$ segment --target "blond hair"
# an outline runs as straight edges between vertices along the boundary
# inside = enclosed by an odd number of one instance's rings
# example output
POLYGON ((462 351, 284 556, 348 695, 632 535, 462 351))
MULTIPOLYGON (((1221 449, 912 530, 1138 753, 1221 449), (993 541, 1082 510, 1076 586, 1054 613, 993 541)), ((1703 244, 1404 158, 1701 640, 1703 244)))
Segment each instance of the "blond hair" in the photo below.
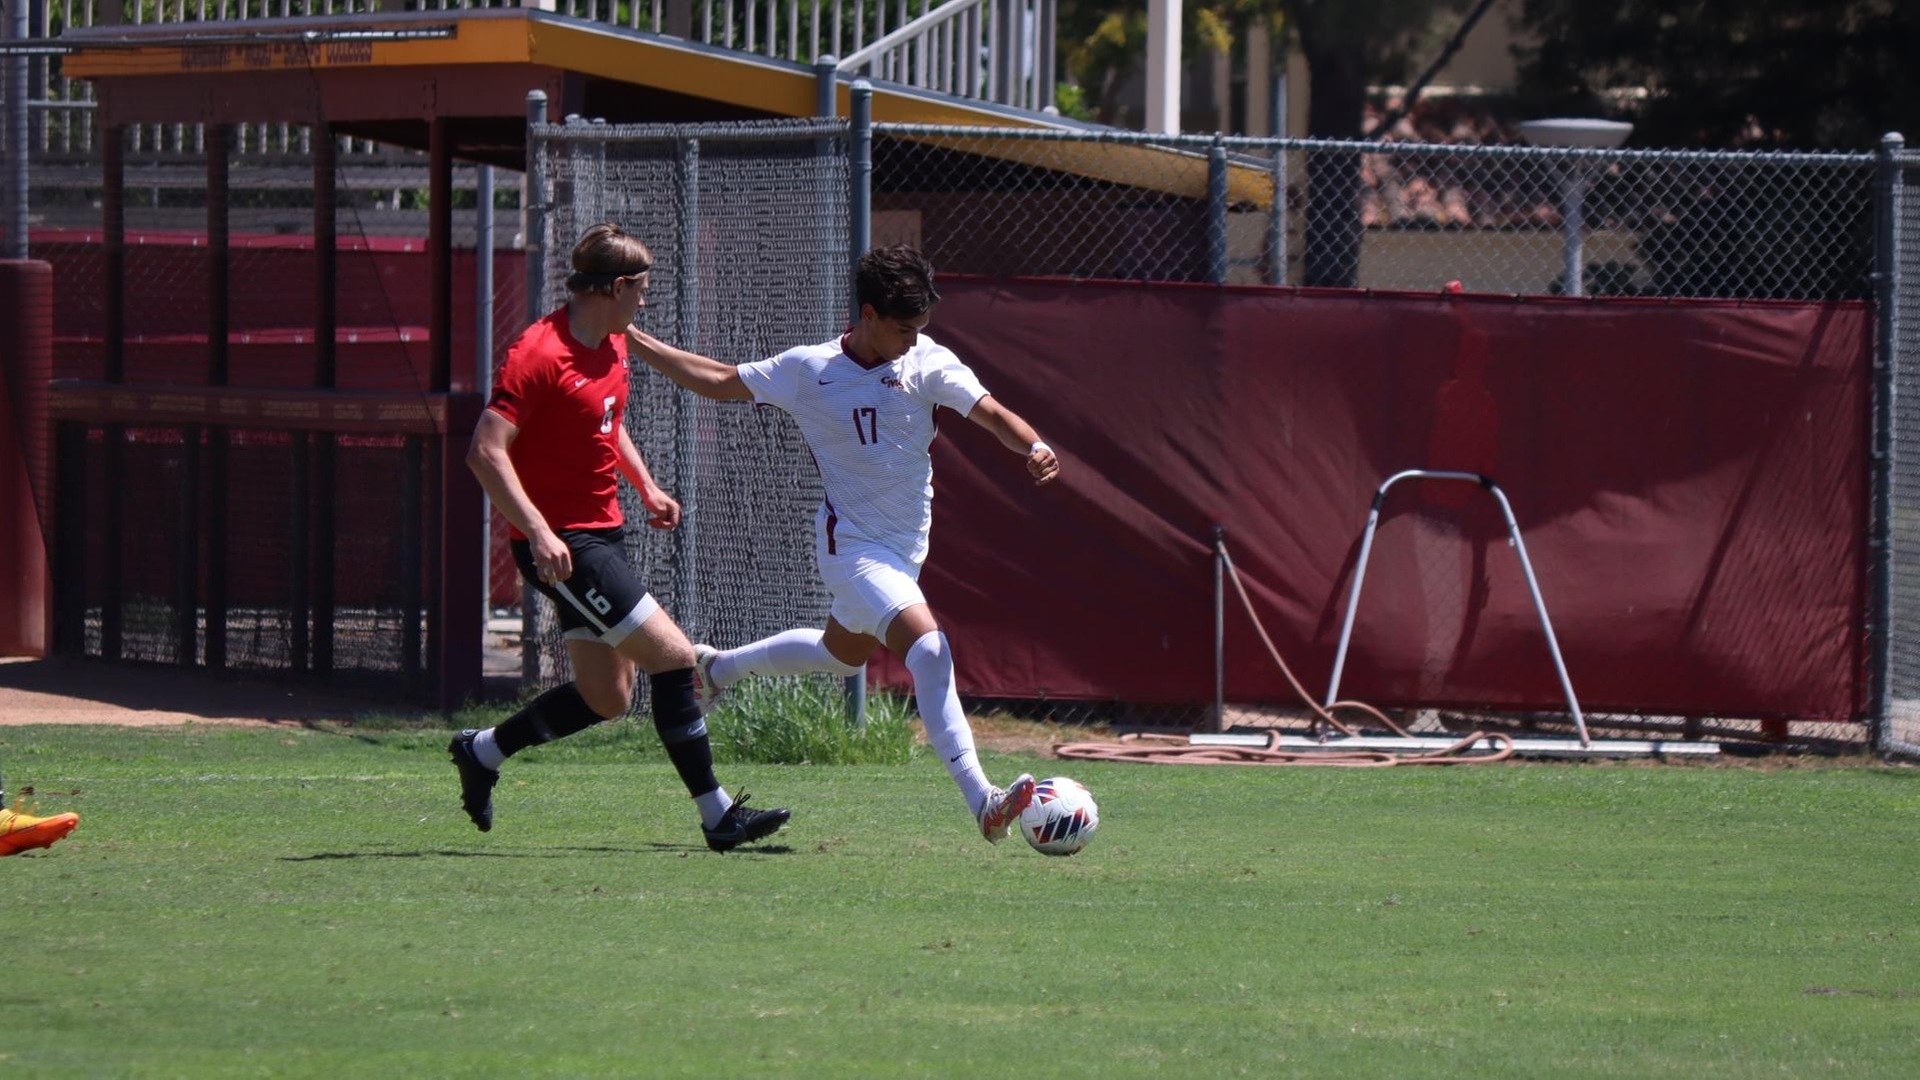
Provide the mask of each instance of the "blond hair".
POLYGON ((572 250, 571 263, 573 270, 567 281, 567 289, 574 294, 593 293, 611 296, 615 280, 648 272, 653 258, 645 244, 612 222, 595 224, 585 232, 572 250))

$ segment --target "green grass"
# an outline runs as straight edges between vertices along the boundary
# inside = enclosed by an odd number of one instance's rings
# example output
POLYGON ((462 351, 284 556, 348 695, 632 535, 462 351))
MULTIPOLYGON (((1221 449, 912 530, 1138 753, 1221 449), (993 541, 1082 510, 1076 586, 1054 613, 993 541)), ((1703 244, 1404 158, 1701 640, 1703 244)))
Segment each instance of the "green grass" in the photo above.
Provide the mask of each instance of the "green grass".
MULTIPOLYGON (((909 699, 882 691, 867 696, 867 724, 859 730, 848 723, 844 691, 821 679, 769 678, 743 681, 718 699, 707 718, 715 761, 721 764, 749 763, 811 765, 907 764, 913 757, 917 719, 909 699)), ((566 757, 599 756, 610 747, 627 760, 667 760, 663 749, 642 715, 639 722, 600 725, 585 734, 541 751, 566 757)), ((432 714, 381 714, 359 721, 359 729, 386 731, 491 727, 503 722, 524 704, 524 699, 515 702, 474 704, 458 711, 450 722, 432 714)))
POLYGON ((798 814, 773 847, 724 857, 707 853, 671 768, 602 732, 516 758, 499 788, 496 831, 478 835, 458 812, 442 732, 25 727, 0 730, 0 766, 47 811, 78 810, 81 830, 50 850, 0 861, 0 899, 7 907, 0 1072, 18 1077, 1013 1076, 1908 1077, 1920 1055, 1920 769, 1555 766, 1381 770, 1247 770, 1058 763, 987 755, 992 774, 1072 772, 1100 797, 1103 829, 1084 855, 1063 860, 981 843, 940 765, 924 758, 904 766, 727 766, 726 783, 798 814))

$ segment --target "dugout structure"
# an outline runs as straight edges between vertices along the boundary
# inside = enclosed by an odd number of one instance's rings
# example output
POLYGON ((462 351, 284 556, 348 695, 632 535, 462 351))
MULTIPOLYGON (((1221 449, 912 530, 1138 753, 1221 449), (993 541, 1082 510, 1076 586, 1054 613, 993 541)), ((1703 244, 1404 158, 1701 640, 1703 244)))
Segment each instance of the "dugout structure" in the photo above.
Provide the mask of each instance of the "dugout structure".
POLYGON ((454 158, 489 154, 482 81, 465 71, 433 73, 401 94, 392 70, 346 81, 328 74, 326 61, 364 59, 367 45, 241 41, 173 48, 174 75, 144 73, 153 58, 141 49, 108 50, 96 67, 103 138, 99 296, 63 295, 62 302, 100 305, 100 338, 64 343, 98 359, 86 377, 55 380, 48 399, 56 449, 54 604, 57 652, 195 666, 287 671, 385 686, 451 708, 479 689, 481 612, 469 583, 480 580, 480 546, 462 541, 482 522, 480 492, 463 465, 465 443, 482 401, 467 365, 455 366, 451 172, 454 158), (343 264, 377 262, 377 251, 337 199, 336 135, 352 126, 425 146, 430 153, 425 311, 402 313, 365 295, 342 298, 343 264), (152 251, 144 234, 128 235, 124 128, 131 124, 188 121, 205 124, 206 214, 199 294, 156 311, 127 288, 152 251), (244 121, 300 123, 312 128, 311 231, 265 247, 230 230, 231 126, 244 121), (247 274, 233 275, 245 248, 247 274), (295 281, 306 295, 281 291, 295 281))
MULTIPOLYGON (((377 686, 452 708, 481 688, 482 497, 461 460, 488 378, 458 348, 468 333, 466 274, 479 262, 452 248, 455 161, 525 167, 528 90, 540 94, 540 123, 582 110, 619 119, 728 120, 811 114, 818 106, 815 73, 805 66, 522 9, 92 28, 66 34, 64 75, 92 83, 102 205, 99 231, 34 237, 53 262, 62 318, 54 331, 55 379, 45 405, 53 427, 28 443, 54 462, 44 513, 54 550, 52 644, 59 653, 226 669, 277 671, 377 686), (376 236, 349 198, 340 146, 357 140, 426 152, 426 243, 376 236), (178 144, 204 158, 205 219, 189 232, 129 226, 129 213, 162 197, 128 188, 129 137, 197 129, 205 136, 178 144), (274 235, 235 232, 232 192, 236 130, 269 133, 276 125, 311 150, 310 183, 275 202, 274 235), (305 223, 284 212, 297 204, 311 208, 305 223)), ((536 286, 499 329, 504 340, 558 296, 536 286)), ((961 102, 915 117, 961 121, 984 110, 1004 120, 1018 111, 961 102)), ((717 278, 739 271, 724 245, 708 249, 717 278)), ((844 144, 836 193, 840 233, 845 234, 844 144)), ((654 236, 671 235, 672 209, 648 222, 654 236)), ((576 229, 577 199, 550 220, 576 229)), ((526 267, 516 258, 499 268, 515 287, 526 267)), ((844 275, 844 238, 823 251, 844 275)), ((844 310, 844 280, 822 311, 844 310)), ((641 414, 676 424, 673 407, 641 414)), ((729 156, 710 140, 709 161, 729 156)), ((592 213, 627 212, 603 201, 592 213)), ((666 598, 686 590, 656 583, 666 598)))

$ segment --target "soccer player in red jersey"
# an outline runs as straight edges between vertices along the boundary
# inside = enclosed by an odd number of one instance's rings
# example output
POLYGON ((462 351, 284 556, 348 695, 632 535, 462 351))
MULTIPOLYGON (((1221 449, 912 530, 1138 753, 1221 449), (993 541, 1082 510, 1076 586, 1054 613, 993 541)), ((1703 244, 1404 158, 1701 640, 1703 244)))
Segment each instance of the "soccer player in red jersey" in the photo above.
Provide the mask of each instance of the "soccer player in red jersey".
POLYGON ((575 680, 545 693, 495 728, 463 731, 448 746, 460 776, 463 808, 482 832, 492 827, 492 792, 503 760, 520 750, 570 735, 628 712, 636 667, 648 674, 655 727, 698 809, 708 847, 720 852, 770 835, 787 822, 790 811, 753 809, 730 797, 714 776, 710 743, 693 681, 694 650, 684 633, 647 590, 625 559, 618 482, 623 476, 638 489, 652 528, 677 527, 682 509, 653 479, 623 423, 628 394, 629 364, 624 330, 644 304, 652 256, 641 241, 609 223, 589 228, 573 249, 568 303, 528 328, 510 349, 473 436, 466 462, 509 523, 512 550, 523 577, 555 604, 575 680))

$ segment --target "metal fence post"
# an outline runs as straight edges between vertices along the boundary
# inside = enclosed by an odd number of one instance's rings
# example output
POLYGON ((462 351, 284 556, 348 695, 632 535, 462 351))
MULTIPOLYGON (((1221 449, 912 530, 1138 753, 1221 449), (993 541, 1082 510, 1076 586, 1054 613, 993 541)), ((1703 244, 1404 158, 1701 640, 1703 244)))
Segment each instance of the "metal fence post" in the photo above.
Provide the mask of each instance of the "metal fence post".
POLYGON ((1271 168, 1273 195, 1268 215, 1266 245, 1267 262, 1266 283, 1275 286, 1284 285, 1287 280, 1287 215, 1288 187, 1286 147, 1277 141, 1273 147, 1273 160, 1271 168))
MULTIPOLYGON (((871 243, 871 186, 873 171, 872 85, 865 78, 854 81, 851 91, 851 140, 852 146, 850 220, 850 273, 871 243)), ((851 301, 851 314, 857 321, 859 314, 857 295, 851 301)))
POLYGON ((1893 427, 1897 392, 1898 306, 1901 288, 1898 231, 1901 176, 1898 155, 1905 145, 1902 135, 1888 132, 1880 142, 1875 185, 1875 234, 1873 274, 1877 325, 1874 370, 1874 418, 1871 435, 1872 489, 1870 641, 1870 697, 1875 750, 1885 752, 1891 749, 1892 734, 1891 640, 1894 630, 1892 583, 1893 565, 1893 489, 1895 468, 1893 427))
POLYGON ((1216 284, 1225 284, 1227 276, 1227 222, 1228 200, 1227 155, 1222 136, 1216 133, 1208 152, 1207 268, 1208 280, 1216 284))
POLYGON ((1555 170, 1560 173, 1562 226, 1562 274, 1564 296, 1584 296, 1584 202, 1588 180, 1585 161, 1577 160, 1562 161, 1555 170))
MULTIPOLYGON (((700 338, 699 304, 701 265, 698 248, 701 233, 700 172, 700 140, 696 138, 680 139, 678 161, 680 196, 677 244, 680 256, 676 318, 680 337, 689 349, 704 350, 712 347, 700 338)), ((704 637, 710 635, 710 623, 698 602, 699 513, 685 514, 674 536, 678 556, 676 571, 678 591, 676 614, 704 637)), ((677 497, 688 509, 698 507, 698 478, 694 463, 699 398, 690 390, 678 387, 675 434, 677 497)))
MULTIPOLYGON (((476 308, 474 366, 474 393, 483 395, 489 392, 492 370, 494 303, 494 280, 493 265, 495 209, 493 204, 495 188, 493 166, 482 165, 477 168, 476 194, 475 293, 476 308)), ((490 501, 483 490, 480 501, 481 594, 483 627, 491 615, 491 579, 492 575, 491 512, 490 501)))
POLYGON ((1213 707, 1213 730, 1217 733, 1226 731, 1224 631, 1225 594, 1224 590, 1225 530, 1223 525, 1216 524, 1212 531, 1213 547, 1212 570, 1213 602, 1213 649, 1215 689, 1213 707))
POLYGON ((816 83, 816 115, 823 117, 833 117, 837 115, 837 80, 838 58, 832 54, 821 55, 815 62, 814 67, 816 83))
MULTIPOLYGON (((536 129, 547 122, 547 94, 538 89, 528 92, 526 103, 526 162, 524 206, 525 234, 526 318, 529 326, 543 316, 545 285, 546 174, 543 165, 543 147, 536 129)), ((521 687, 523 691, 537 686, 540 678, 540 655, 538 633, 538 592, 523 581, 521 587, 522 624, 521 663, 521 687)))
MULTIPOLYGON (((860 257, 867 251, 871 241, 871 184, 873 171, 872 90, 870 82, 864 78, 855 80, 851 89, 851 129, 852 159, 850 171, 849 266, 849 303, 852 320, 857 324, 861 316, 857 290, 850 286, 860 257)), ((847 707, 849 718, 856 730, 864 731, 866 724, 867 671, 864 667, 846 680, 847 707)))
MULTIPOLYGON (((6 201, 7 221, 7 258, 29 259, 29 212, 28 57, 20 55, 6 57, 7 75, 6 143, 8 160, 6 201)), ((15 0, 8 12, 8 39, 24 44, 29 34, 29 5, 23 0, 15 0)))

